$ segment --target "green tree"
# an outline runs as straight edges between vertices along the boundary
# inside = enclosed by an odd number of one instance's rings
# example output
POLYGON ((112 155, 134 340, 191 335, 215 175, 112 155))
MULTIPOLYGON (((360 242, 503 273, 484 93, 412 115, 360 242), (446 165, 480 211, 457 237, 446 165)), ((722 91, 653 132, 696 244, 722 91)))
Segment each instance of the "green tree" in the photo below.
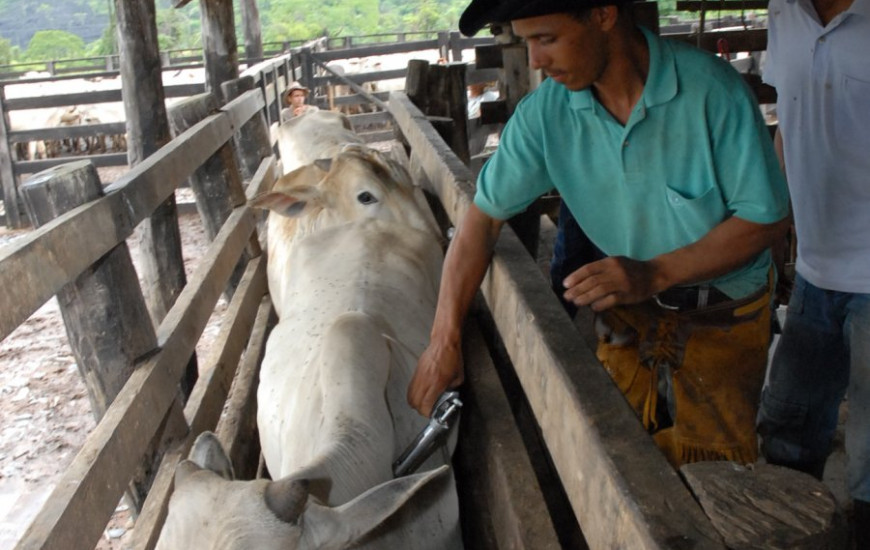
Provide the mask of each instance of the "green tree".
POLYGON ((160 50, 177 49, 196 47, 201 44, 201 32, 198 9, 185 11, 170 8, 157 11, 156 20, 160 50))
POLYGON ((44 30, 35 32, 29 43, 24 56, 27 61, 35 61, 81 57, 85 54, 85 43, 79 36, 66 31, 54 30, 44 30))
POLYGON ((10 41, 4 38, 0 38, 0 65, 7 65, 11 64, 14 60, 14 49, 10 41))

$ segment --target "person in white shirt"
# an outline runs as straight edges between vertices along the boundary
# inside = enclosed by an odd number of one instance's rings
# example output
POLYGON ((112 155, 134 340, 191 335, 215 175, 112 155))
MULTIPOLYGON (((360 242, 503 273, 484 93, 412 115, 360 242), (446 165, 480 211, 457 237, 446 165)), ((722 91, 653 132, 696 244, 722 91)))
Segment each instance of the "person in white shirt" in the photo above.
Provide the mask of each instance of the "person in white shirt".
POLYGON ((845 433, 848 487, 854 506, 856 548, 870 548, 870 60, 870 0, 770 0, 768 56, 763 79, 776 88, 779 125, 776 142, 790 190, 798 245, 795 282, 782 335, 771 364, 768 384, 763 393, 757 422, 766 461, 805 471, 821 479, 837 426, 840 403, 848 395, 848 416, 845 433))

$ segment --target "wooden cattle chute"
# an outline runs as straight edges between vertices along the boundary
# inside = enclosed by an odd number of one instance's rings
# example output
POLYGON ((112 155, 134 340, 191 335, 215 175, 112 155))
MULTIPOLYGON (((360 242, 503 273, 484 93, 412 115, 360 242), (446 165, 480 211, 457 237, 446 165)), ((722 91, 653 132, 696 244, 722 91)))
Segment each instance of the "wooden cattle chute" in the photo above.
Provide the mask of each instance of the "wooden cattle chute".
MULTIPOLYGON (((540 273, 539 268, 507 225, 496 247, 494 260, 481 289, 502 339, 510 355, 570 503, 591 548, 670 548, 675 547, 724 548, 717 532, 672 467, 654 445, 632 411, 588 347, 583 342, 540 273)), ((392 93, 390 103, 396 122, 411 148, 412 173, 428 181, 455 225, 469 207, 473 191, 472 175, 417 108, 402 93, 392 93)))

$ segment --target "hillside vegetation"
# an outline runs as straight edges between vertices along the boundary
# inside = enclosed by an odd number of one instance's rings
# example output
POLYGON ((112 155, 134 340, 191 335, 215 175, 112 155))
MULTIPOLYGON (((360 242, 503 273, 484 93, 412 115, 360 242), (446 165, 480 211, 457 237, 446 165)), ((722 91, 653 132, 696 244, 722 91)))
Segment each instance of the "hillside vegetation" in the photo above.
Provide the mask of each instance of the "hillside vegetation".
MULTIPOLYGON (((460 14, 469 0, 322 0, 318 2, 307 0, 258 0, 263 40, 269 42, 305 39, 321 36, 348 36, 405 31, 423 31, 455 29, 460 14)), ((59 2, 44 0, 0 0, 0 65, 21 62, 103 55, 116 52, 113 21, 114 0, 66 0, 59 2)), ((194 0, 180 10, 171 8, 170 0, 156 0, 159 41, 162 49, 199 48, 201 43, 199 1, 194 0)), ((238 0, 234 0, 237 27, 241 24, 238 0)), ((242 29, 237 28, 237 35, 242 43, 242 29)))

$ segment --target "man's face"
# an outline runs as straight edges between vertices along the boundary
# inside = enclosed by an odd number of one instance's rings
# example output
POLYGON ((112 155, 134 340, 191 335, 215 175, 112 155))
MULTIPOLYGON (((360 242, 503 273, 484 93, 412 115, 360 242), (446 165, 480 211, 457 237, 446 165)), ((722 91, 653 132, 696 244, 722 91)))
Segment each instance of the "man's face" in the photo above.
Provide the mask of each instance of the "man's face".
POLYGON ((305 102, 306 94, 303 90, 297 90, 292 91, 289 95, 289 100, 291 108, 295 108, 303 106, 305 102))
POLYGON ((599 79, 604 71, 607 62, 606 36, 599 23, 600 19, 594 8, 587 20, 581 21, 567 14, 556 14, 520 19, 511 22, 514 34, 524 39, 528 46, 529 61, 532 69, 543 69, 544 73, 573 92, 587 88, 599 79))

